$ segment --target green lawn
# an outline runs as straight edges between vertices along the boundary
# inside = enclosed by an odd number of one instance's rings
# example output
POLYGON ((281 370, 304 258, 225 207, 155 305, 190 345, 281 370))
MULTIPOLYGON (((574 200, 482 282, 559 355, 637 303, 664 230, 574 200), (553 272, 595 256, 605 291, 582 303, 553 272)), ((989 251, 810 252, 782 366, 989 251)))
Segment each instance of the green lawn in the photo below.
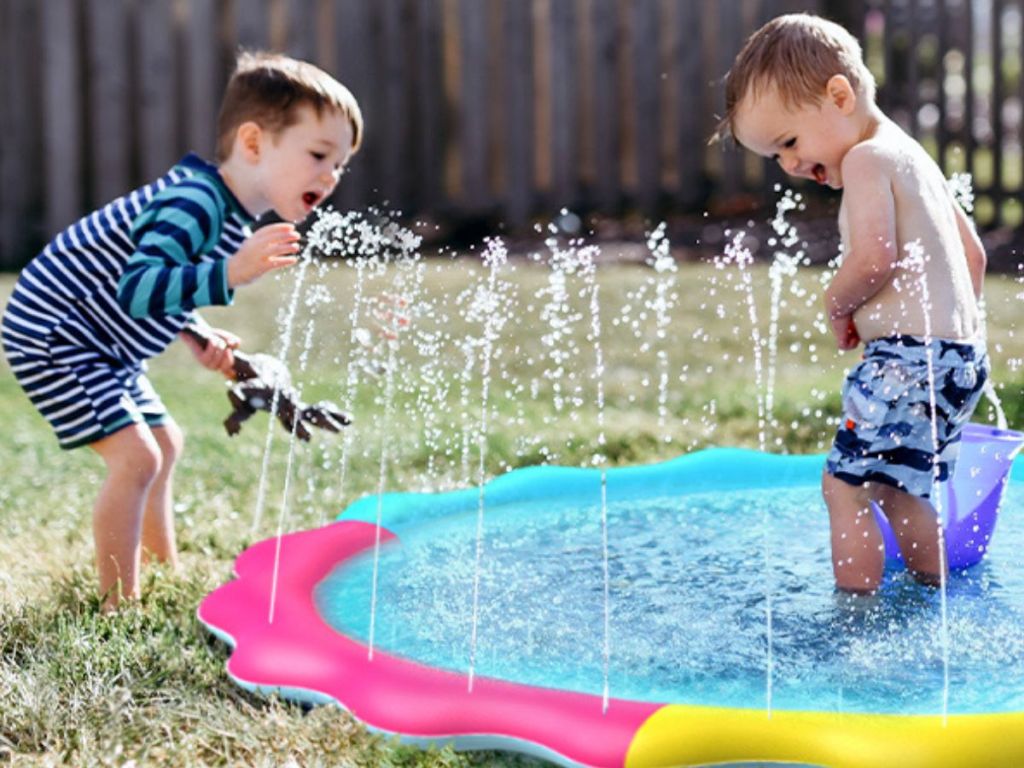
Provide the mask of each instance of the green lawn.
MULTIPOLYGON (((283 512, 286 530, 311 527, 337 514, 350 500, 376 490, 381 449, 388 446, 387 489, 447 488, 475 481, 481 405, 480 344, 490 312, 472 313, 469 301, 486 274, 466 261, 429 261, 422 274, 402 275, 411 302, 411 328, 400 335, 391 409, 386 408, 387 377, 364 374, 349 388, 350 361, 366 350, 350 343, 353 297, 393 291, 391 273, 358 286, 348 266, 309 271, 316 307, 299 306, 288 359, 309 399, 344 401, 351 388, 356 421, 346 449, 342 437, 319 434, 296 450, 289 506, 281 509, 289 442, 279 429, 271 453, 265 507, 256 536, 252 535, 267 428, 266 415, 258 415, 232 440, 220 426, 229 409, 220 379, 194 365, 179 343, 151 365, 152 378, 189 439, 177 476, 176 506, 184 575, 147 570, 142 603, 107 618, 98 614, 92 575, 91 504, 101 479, 101 463, 88 449, 63 453, 4 365, 0 369, 0 412, 5 435, 0 442, 0 520, 0 703, 0 758, 41 764, 266 765, 514 765, 534 762, 491 753, 422 752, 376 737, 334 707, 303 708, 243 693, 223 673, 228 650, 197 623, 194 609, 205 594, 230 578, 233 558, 255 539, 272 535, 283 512)), ((660 339, 657 312, 643 307, 657 295, 657 273, 646 267, 610 264, 599 267, 605 411, 600 425, 589 287, 577 274, 553 285, 548 272, 523 260, 503 272, 499 295, 514 307, 491 357, 486 468, 488 476, 546 459, 579 466, 603 455, 614 465, 657 461, 711 445, 759 446, 753 335, 746 300, 736 276, 704 265, 680 265, 660 339), (563 286, 568 299, 554 301, 563 286)), ((821 272, 806 269, 784 293, 772 424, 766 427, 763 440, 773 451, 822 452, 831 440, 843 370, 856 356, 839 356, 818 323, 821 272)), ((1021 284, 995 276, 988 281, 990 352, 1011 426, 1021 427, 1024 346, 1014 330, 1021 284)), ((206 311, 206 318, 240 333, 248 350, 281 351, 277 321, 295 282, 295 271, 241 291, 235 307, 206 311)), ((768 328, 768 272, 759 266, 752 273, 761 334, 768 328)), ((14 278, 1 276, 0 297, 5 303, 14 278)))

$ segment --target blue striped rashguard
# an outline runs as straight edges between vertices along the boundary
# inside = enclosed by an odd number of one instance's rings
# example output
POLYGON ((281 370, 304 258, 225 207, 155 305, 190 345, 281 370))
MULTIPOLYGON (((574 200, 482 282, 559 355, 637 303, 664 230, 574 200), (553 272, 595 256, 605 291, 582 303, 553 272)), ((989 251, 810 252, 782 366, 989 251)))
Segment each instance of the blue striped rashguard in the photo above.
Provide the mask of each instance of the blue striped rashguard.
POLYGON ((216 168, 191 153, 158 179, 89 214, 58 235, 25 267, 16 283, 2 319, 2 345, 14 375, 37 409, 51 424, 62 448, 69 449, 96 441, 134 423, 162 424, 168 412, 145 375, 146 360, 162 352, 201 306, 231 304, 234 294, 227 286, 227 262, 248 236, 253 220, 223 182, 216 168))

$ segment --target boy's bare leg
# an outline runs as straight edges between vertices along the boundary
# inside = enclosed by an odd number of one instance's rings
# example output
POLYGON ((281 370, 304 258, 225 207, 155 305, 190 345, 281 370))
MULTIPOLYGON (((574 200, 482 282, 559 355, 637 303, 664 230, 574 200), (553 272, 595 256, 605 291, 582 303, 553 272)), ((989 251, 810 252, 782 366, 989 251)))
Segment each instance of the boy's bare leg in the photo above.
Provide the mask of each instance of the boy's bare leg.
POLYGON ((919 582, 932 586, 940 585, 943 573, 944 560, 941 556, 939 532, 940 533, 939 513, 928 501, 888 486, 876 485, 876 496, 895 534, 908 570, 919 582))
POLYGON ((175 467, 184 445, 184 436, 179 426, 169 418, 163 425, 151 429, 161 453, 160 470, 149 489, 142 524, 141 545, 143 562, 155 561, 166 563, 175 569, 179 565, 175 539, 172 486, 175 467))
POLYGON ((106 461, 107 473, 94 507, 93 526, 100 594, 103 599, 103 611, 111 610, 124 598, 138 598, 139 548, 143 515, 149 490, 160 469, 161 451, 149 428, 145 425, 133 424, 90 445, 106 461))
POLYGON ((881 582, 884 570, 884 544, 881 532, 870 507, 868 486, 853 486, 825 472, 822 479, 822 490, 829 512, 830 520, 832 556, 836 585, 840 590, 858 594, 871 594, 877 590, 881 582))

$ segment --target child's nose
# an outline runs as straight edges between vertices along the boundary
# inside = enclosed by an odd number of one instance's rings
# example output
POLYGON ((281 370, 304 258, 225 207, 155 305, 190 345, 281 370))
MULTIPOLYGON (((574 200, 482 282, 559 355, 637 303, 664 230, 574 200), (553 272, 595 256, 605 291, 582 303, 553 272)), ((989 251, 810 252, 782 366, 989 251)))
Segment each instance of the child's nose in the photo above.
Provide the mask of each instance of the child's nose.
POLYGON ((780 156, 780 163, 785 173, 789 175, 799 175, 800 167, 800 162, 798 157, 793 152, 780 156))

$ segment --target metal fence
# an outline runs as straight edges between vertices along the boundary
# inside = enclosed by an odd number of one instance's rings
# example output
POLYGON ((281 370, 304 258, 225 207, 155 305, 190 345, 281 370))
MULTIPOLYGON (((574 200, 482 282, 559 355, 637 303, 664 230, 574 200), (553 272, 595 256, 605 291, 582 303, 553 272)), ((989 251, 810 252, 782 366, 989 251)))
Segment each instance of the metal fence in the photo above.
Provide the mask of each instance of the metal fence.
POLYGON ((1021 2, 994 0, 789 1, 779 0, 107 0, 0 0, 0 96, 0 267, 19 267, 48 237, 83 213, 158 175, 189 149, 211 156, 218 100, 238 47, 274 48, 316 62, 350 86, 365 112, 367 140, 343 179, 334 202, 345 207, 380 205, 444 221, 484 218, 514 228, 566 206, 580 212, 638 212, 650 216, 757 205, 768 200, 777 172, 760 160, 723 146, 707 147, 721 100, 720 80, 749 31, 779 13, 805 9, 830 15, 862 36, 870 65, 879 77, 881 104, 923 140, 948 169, 974 172, 982 225, 1016 229, 1020 222, 1021 149, 1021 2))

